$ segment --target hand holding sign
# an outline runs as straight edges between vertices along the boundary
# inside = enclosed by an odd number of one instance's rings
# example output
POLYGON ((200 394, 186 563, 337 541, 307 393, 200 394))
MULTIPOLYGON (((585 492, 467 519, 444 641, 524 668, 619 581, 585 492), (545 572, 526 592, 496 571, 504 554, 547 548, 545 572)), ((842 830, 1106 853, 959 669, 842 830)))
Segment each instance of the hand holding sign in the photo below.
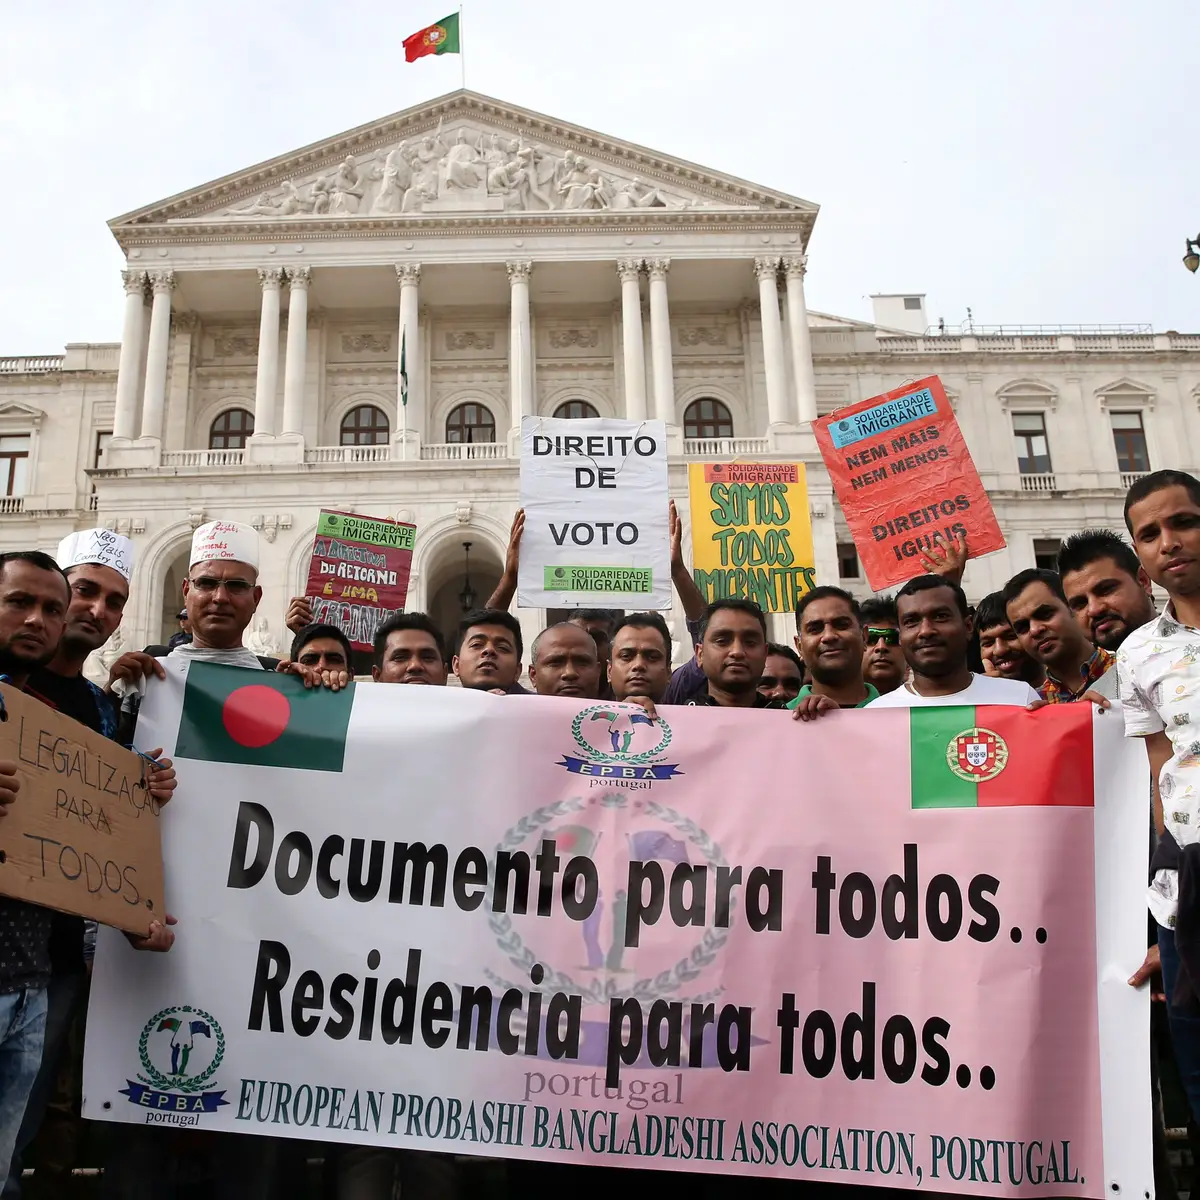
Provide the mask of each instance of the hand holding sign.
POLYGON ((8 812, 8 807, 15 800, 20 788, 20 781, 17 774, 18 767, 16 763, 11 761, 0 761, 0 819, 8 812))
MULTIPOLYGON (((976 557, 1004 547, 1005 541, 940 379, 931 376, 817 419, 812 427, 871 587, 879 591, 920 574, 927 555, 936 548, 968 538, 976 557)), ((945 569, 935 568, 936 573, 951 577, 945 569)))

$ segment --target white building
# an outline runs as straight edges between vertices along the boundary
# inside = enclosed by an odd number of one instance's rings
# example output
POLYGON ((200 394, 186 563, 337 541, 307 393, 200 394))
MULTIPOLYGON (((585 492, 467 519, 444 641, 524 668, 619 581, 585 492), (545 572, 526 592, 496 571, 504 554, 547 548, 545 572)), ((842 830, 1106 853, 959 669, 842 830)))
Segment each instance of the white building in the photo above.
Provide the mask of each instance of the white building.
MULTIPOLYGON (((875 296, 876 324, 808 311, 803 284, 816 204, 462 90, 119 217, 109 225, 126 256, 122 344, 69 344, 63 356, 0 359, 0 548, 53 548, 63 534, 99 521, 132 535, 140 551, 123 645, 137 648, 172 631, 192 528, 217 516, 254 523, 266 539, 262 642, 282 642, 285 599, 301 589, 320 507, 413 520, 420 527, 409 600, 451 629, 461 610, 466 542, 470 543, 470 587, 482 602, 498 578, 519 486, 515 435, 523 414, 658 417, 670 426, 673 494, 684 501, 688 459, 802 458, 808 463, 818 578, 866 589, 807 423, 815 416, 932 373, 944 380, 1010 546, 970 566, 965 584, 975 598, 1054 551, 1060 536, 1086 525, 1121 526, 1121 501, 1131 476, 1151 468, 1200 466, 1200 335, 1096 328, 970 330, 929 335, 923 296, 875 296), (403 352, 409 386, 407 408, 397 406, 398 363, 403 352)), ((546 614, 522 612, 532 635, 546 614)))

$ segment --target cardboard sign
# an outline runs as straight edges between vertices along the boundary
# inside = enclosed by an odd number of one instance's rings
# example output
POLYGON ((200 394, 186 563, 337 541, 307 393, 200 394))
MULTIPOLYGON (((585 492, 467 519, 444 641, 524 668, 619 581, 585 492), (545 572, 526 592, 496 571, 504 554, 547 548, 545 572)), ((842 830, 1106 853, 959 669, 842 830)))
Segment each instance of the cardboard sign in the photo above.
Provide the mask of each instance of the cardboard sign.
POLYGON ((332 624, 342 631, 356 649, 371 651, 376 630, 397 611, 402 611, 406 600, 416 529, 415 525, 325 510, 320 513, 306 590, 316 622, 332 624))
POLYGON ((922 574, 920 554, 933 546, 966 535, 971 558, 1004 548, 1005 540, 939 379, 934 375, 819 418, 812 427, 871 587, 878 591, 922 574))
POLYGON ((7 685, 0 685, 5 717, 0 722, 0 759, 18 764, 19 792, 0 820, 0 893, 38 905, 87 917, 138 935, 148 935, 151 920, 162 920, 165 912, 159 805, 149 794, 142 757, 7 685))
POLYGON ((814 587, 815 569, 805 470, 803 463, 692 463, 688 465, 694 578, 707 603, 729 597, 747 597, 767 612, 794 612, 799 598, 814 587))
POLYGON ((544 608, 670 608, 671 594, 666 432, 664 422, 603 419, 578 420, 526 417, 522 424, 521 501, 525 514, 518 581, 518 606, 544 608))

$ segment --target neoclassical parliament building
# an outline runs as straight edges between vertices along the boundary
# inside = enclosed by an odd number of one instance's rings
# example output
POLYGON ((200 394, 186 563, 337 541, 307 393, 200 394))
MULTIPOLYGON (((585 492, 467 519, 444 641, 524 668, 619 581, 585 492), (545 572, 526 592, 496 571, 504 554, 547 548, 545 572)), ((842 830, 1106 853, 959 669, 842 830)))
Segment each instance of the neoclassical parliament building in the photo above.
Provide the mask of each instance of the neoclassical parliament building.
MULTIPOLYGON (((61 355, 0 357, 0 546, 53 548, 64 534, 99 522, 132 536, 139 550, 131 601, 117 649, 139 648, 173 630, 192 529, 218 516, 254 524, 263 537, 265 597, 252 641, 264 649, 283 646, 286 598, 302 589, 319 509, 329 507, 417 523, 410 602, 450 630, 467 602, 485 599, 498 579, 519 490, 518 433, 522 416, 656 418, 668 425, 672 489, 686 518, 686 463, 696 460, 802 459, 807 467, 818 579, 870 594, 808 425, 816 416, 932 373, 942 377, 1009 544, 969 566, 965 585, 975 600, 1020 568, 1051 560, 1061 536, 1085 526, 1121 527, 1121 501, 1131 478, 1152 468, 1200 466, 1200 334, 1092 326, 930 329, 922 294, 875 296, 871 322, 811 311, 804 290, 816 204, 472 92, 462 90, 137 209, 108 223, 127 260, 112 296, 124 313, 121 344, 69 344, 61 355), (408 383, 406 406, 397 395, 402 358, 408 383)), ((531 635, 547 614, 521 611, 531 635)), ((678 611, 671 622, 681 647, 687 638, 678 611)))

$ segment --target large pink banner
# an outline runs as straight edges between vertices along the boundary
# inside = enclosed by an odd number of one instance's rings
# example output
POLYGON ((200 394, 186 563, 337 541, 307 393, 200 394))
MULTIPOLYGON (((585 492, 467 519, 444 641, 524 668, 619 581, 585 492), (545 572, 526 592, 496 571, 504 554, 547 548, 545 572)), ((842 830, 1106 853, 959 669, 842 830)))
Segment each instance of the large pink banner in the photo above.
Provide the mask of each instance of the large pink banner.
MULTIPOLYGON (((345 697, 349 719, 336 766, 284 770, 216 749, 179 762, 180 791, 164 818, 169 907, 181 918, 176 950, 156 963, 109 938, 98 964, 88 1051, 89 1112, 102 1117, 516 1158, 881 1185, 978 1195, 1109 1195, 1109 1181, 1144 1182, 1118 1170, 1112 1131, 1149 1116, 1139 1093, 1121 1122, 1111 1118, 1105 1059, 1122 1053, 1104 1015, 1094 842, 1108 787, 1126 788, 1133 754, 1112 717, 1094 744, 1090 710, 941 709, 922 725, 906 711, 844 712, 805 726, 784 713, 666 708, 657 723, 630 707, 364 684, 345 697), (189 1092, 166 1068, 170 1036, 148 1028, 169 1007, 221 1026, 222 1060, 189 1092), (175 1119, 181 1096, 196 1099, 195 1120, 175 1119)), ((147 733, 170 747, 193 688, 172 676, 151 702, 147 733)), ((1128 843, 1123 905, 1138 923, 1139 845, 1128 843)), ((189 1071, 213 1065, 201 1035, 189 1071)))

